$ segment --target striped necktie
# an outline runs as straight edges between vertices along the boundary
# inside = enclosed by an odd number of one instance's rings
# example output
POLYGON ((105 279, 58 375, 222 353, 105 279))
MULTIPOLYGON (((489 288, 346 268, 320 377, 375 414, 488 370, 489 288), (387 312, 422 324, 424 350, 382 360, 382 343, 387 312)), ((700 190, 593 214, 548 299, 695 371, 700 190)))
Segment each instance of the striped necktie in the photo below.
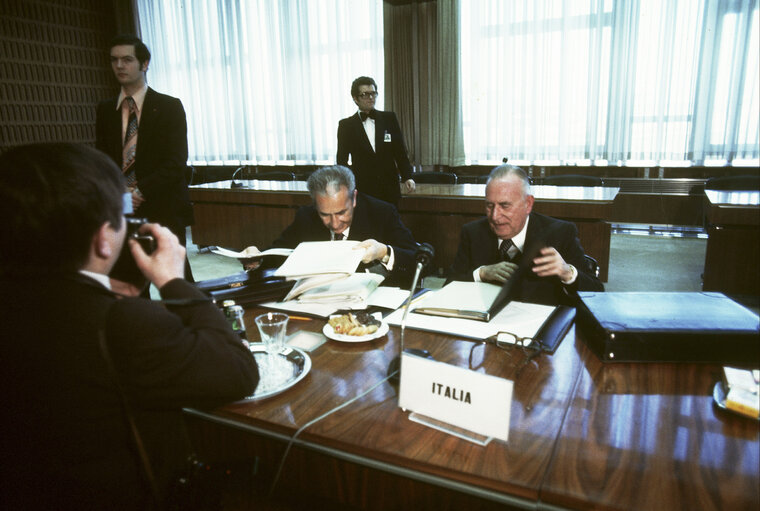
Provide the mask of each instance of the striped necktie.
POLYGON ((499 248, 500 257, 502 261, 512 262, 512 258, 510 257, 508 252, 510 248, 514 246, 514 245, 511 239, 507 240, 503 240, 499 248))
POLYGON ((132 97, 128 96, 122 101, 122 110, 128 111, 128 121, 124 139, 122 155, 122 169, 127 181, 127 186, 130 190, 136 188, 136 180, 134 168, 134 164, 136 151, 138 124, 136 103, 132 97))

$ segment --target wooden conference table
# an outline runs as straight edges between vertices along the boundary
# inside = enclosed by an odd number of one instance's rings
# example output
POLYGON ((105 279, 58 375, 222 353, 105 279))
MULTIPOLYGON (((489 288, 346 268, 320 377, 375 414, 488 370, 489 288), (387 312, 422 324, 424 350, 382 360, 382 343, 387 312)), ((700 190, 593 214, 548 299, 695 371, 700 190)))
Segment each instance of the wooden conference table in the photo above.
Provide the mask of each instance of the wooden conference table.
MULTIPOLYGON (((313 367, 305 378, 287 391, 259 402, 232 404, 211 412, 187 411, 189 427, 202 459, 213 460, 260 457, 260 477, 270 482, 289 440, 304 425, 287 456, 275 491, 281 495, 296 494, 326 498, 363 509, 603 509, 607 510, 760 509, 760 433, 757 422, 716 408, 711 391, 721 372, 718 364, 601 364, 573 327, 553 355, 543 354, 516 374, 525 354, 518 350, 504 351, 491 345, 475 347, 473 364, 476 371, 515 380, 508 442, 493 440, 485 448, 411 421, 397 405, 397 389, 385 380, 388 364, 397 352, 400 334, 394 326, 386 337, 365 343, 348 344, 330 341, 310 353, 313 367)), ((451 336, 406 330, 406 347, 426 348, 438 360, 466 368, 473 342, 451 336)), ((320 331, 325 320, 291 321, 287 332, 302 330, 320 331)), ((262 309, 246 311, 248 325, 262 309)), ((248 331, 250 340, 258 340, 258 333, 248 331)))
MULTIPOLYGON (((194 207, 195 223, 192 228, 193 241, 199 246, 221 246, 227 248, 240 249, 253 245, 262 249, 268 247, 293 220, 297 207, 311 204, 305 181, 281 181, 237 180, 239 187, 231 188, 231 180, 190 186, 190 197, 194 207)), ((458 247, 461 226, 484 215, 485 184, 446 185, 442 184, 418 184, 416 193, 403 195, 398 206, 402 221, 409 227, 417 241, 431 243, 436 249, 435 266, 447 269, 453 262, 458 247)), ((536 185, 531 187, 535 198, 534 211, 554 217, 573 221, 578 227, 580 240, 586 252, 599 262, 602 282, 608 279, 611 227, 606 220, 611 214, 613 202, 619 190, 615 187, 565 187, 536 185)))
POLYGON ((708 231, 708 236, 703 283, 703 291, 717 291, 729 294, 760 296, 760 218, 760 191, 728 191, 706 190, 708 231))

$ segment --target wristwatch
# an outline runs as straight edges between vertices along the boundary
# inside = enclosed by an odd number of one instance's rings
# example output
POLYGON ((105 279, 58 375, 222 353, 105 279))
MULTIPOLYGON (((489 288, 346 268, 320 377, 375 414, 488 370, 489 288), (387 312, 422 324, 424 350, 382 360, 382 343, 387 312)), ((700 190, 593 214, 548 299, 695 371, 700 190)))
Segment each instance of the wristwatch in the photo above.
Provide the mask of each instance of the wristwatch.
POLYGON ((391 249, 390 245, 386 245, 386 255, 381 259, 381 263, 383 264, 387 264, 389 262, 391 255, 391 249))

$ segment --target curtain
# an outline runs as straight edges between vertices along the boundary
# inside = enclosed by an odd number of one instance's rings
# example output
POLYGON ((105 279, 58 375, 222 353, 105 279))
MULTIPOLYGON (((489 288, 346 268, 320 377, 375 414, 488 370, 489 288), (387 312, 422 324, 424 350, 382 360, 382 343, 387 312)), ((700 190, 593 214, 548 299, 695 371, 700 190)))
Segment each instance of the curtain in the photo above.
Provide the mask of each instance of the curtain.
POLYGON ((187 114, 190 164, 334 164, 337 146, 337 121, 357 111, 349 92, 353 78, 364 75, 372 76, 383 90, 383 36, 382 3, 376 0, 137 0, 142 38, 153 53, 147 78, 151 88, 181 98, 187 114))
POLYGON ((461 0, 462 106, 465 152, 470 162, 494 163, 505 157, 518 164, 592 164, 663 165, 686 164, 758 164, 760 148, 758 0, 570 0, 461 0))
POLYGON ((386 81, 388 88, 385 101, 397 114, 403 129, 412 160, 416 165, 432 167, 438 166, 449 167, 459 166, 465 164, 461 117, 459 47, 459 9, 457 0, 439 0, 418 2, 396 6, 385 4, 385 33, 386 81))

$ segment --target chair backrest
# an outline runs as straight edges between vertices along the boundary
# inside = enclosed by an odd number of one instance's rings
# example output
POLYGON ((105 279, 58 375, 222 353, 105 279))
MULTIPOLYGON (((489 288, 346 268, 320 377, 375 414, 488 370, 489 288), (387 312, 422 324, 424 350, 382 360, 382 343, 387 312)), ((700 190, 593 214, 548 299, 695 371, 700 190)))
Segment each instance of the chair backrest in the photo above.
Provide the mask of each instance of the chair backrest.
POLYGON ((412 174, 412 179, 417 183, 444 184, 457 184, 457 178, 456 174, 443 172, 431 171, 421 172, 412 174))
POLYGON ((740 190, 745 191, 760 190, 760 175, 741 175, 737 176, 728 176, 714 177, 707 180, 704 187, 707 190, 740 190))
POLYGON ((543 179, 541 184, 547 185, 566 186, 603 186, 603 181, 600 177, 574 174, 564 174, 562 175, 558 175, 548 176, 543 179))
POLYGON ((586 266, 585 271, 593 275, 598 278, 600 274, 600 268, 598 263, 596 259, 591 256, 584 254, 584 262, 586 266))
POLYGON ((252 179, 264 180, 287 181, 295 181, 296 177, 293 172, 281 171, 270 171, 266 172, 262 172, 250 175, 252 179))

